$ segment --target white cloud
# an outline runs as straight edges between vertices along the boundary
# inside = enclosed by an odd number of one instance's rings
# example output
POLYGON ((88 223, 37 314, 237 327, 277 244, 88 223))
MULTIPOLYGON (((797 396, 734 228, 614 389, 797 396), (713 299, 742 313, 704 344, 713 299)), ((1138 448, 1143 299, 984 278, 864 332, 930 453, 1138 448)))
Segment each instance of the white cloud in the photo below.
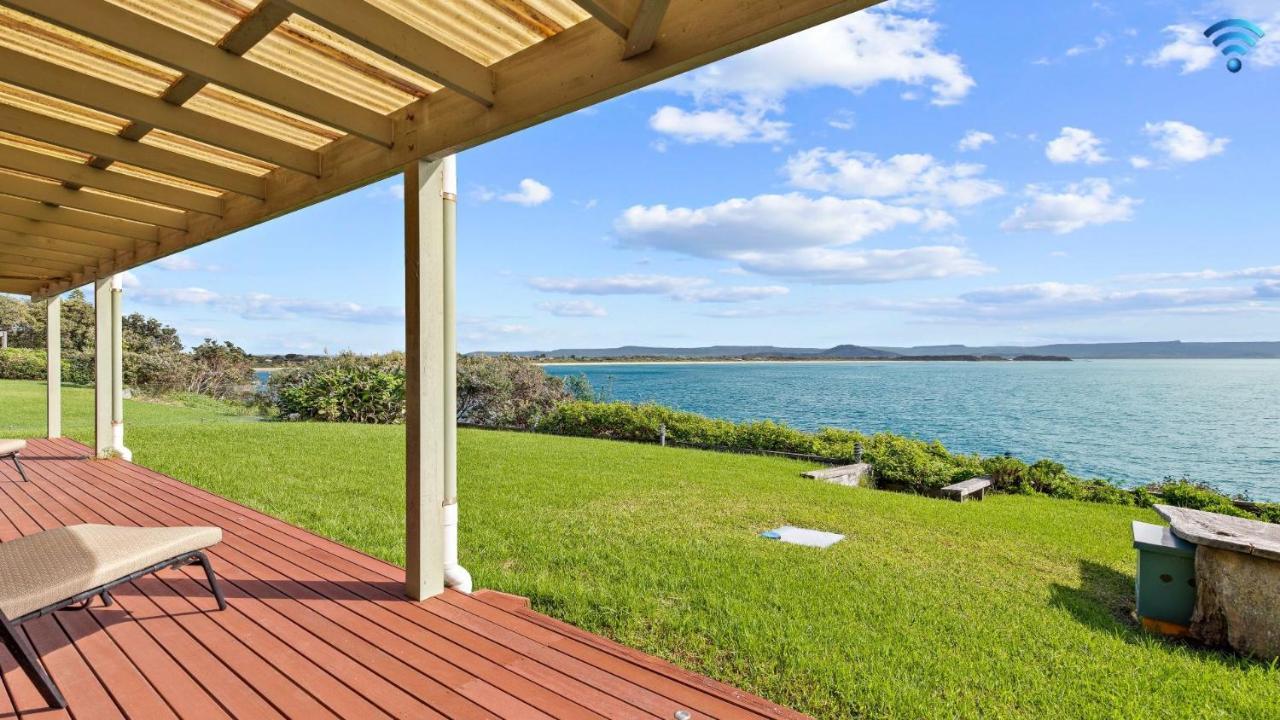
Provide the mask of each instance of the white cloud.
POLYGON ((650 119, 651 128, 688 144, 704 142, 710 142, 722 145, 731 145, 739 143, 760 143, 781 142, 786 140, 789 123, 767 119, 764 108, 749 108, 739 111, 727 108, 708 110, 688 111, 669 105, 658 109, 650 119))
POLYGON ((404 187, 403 182, 396 182, 387 184, 375 184, 365 195, 375 199, 384 199, 403 200, 404 196, 404 187))
POLYGON ((132 300, 142 303, 161 306, 190 305, 214 307, 238 314, 242 318, 255 320, 307 318, 362 323, 382 323, 403 322, 404 308, 367 306, 352 302, 275 297, 265 293, 248 293, 240 295, 225 295, 199 287, 183 288, 142 288, 131 293, 132 300))
POLYGON ((567 301, 542 303, 537 307, 558 317, 604 317, 608 314, 605 308, 589 300, 571 300, 567 301))
POLYGON ((1280 280, 1280 265, 1253 267, 1235 270, 1222 271, 1211 269, 1183 272, 1149 273, 1127 276, 1126 280, 1160 281, 1209 280, 1228 280, 1251 279, 1280 280))
POLYGON ((819 284, 864 284, 981 275, 993 270, 963 249, 952 246, 922 246, 903 249, 881 249, 853 250, 837 248, 807 248, 787 253, 745 253, 738 258, 743 268, 753 272, 796 279, 819 284))
POLYGON ((671 250, 701 257, 730 258, 744 251, 785 251, 805 247, 849 244, 900 225, 944 224, 945 213, 890 205, 870 199, 809 198, 796 192, 788 195, 762 195, 747 199, 737 198, 701 208, 670 207, 666 205, 631 206, 614 224, 624 243, 632 246, 671 250))
POLYGON ((901 249, 852 250, 845 247, 872 235, 902 226, 931 230, 950 225, 954 218, 939 210, 890 205, 871 199, 810 198, 796 194, 733 199, 705 207, 633 206, 614 223, 622 242, 630 246, 668 250, 697 257, 732 261, 745 271, 818 283, 864 283, 979 274, 990 269, 960 248, 940 245, 901 249))
POLYGON ((936 105, 954 104, 964 98, 975 84, 958 55, 942 53, 936 46, 942 25, 927 18, 910 17, 890 10, 909 10, 901 5, 891 8, 874 8, 851 14, 667 81, 662 87, 706 100, 731 96, 756 100, 779 101, 792 92, 823 86, 836 87, 858 93, 884 82, 898 82, 909 86, 928 87, 936 105))
POLYGON ((876 309, 901 311, 942 320, 998 321, 1047 319, 1056 317, 1111 316, 1122 314, 1187 313, 1215 313, 1251 311, 1275 311, 1280 297, 1280 282, 1268 281, 1249 287, 1160 288, 1110 289, 1095 285, 1045 282, 991 288, 967 293, 951 298, 910 301, 874 301, 868 306, 876 309))
POLYGON ((1184 122, 1174 121, 1166 121, 1157 123, 1146 123, 1143 132, 1151 138, 1152 147, 1161 152, 1167 160, 1174 162, 1196 162, 1224 152, 1229 141, 1227 138, 1214 137, 1208 133, 1184 122))
POLYGON ((1132 167, 1136 169, 1145 169, 1150 167, 1152 163, 1150 159, 1144 156, 1131 156, 1128 161, 1132 167))
POLYGON ((818 87, 836 87, 857 94, 887 81, 928 89, 935 105, 952 105, 963 99, 975 84, 958 55, 943 52, 936 46, 942 27, 931 19, 903 14, 929 12, 932 4, 898 1, 852 14, 663 82, 655 88, 691 96, 697 108, 689 112, 665 107, 650 121, 654 128, 688 141, 741 142, 774 142, 785 139, 787 124, 765 117, 782 112, 784 99, 791 93, 818 87))
POLYGON ((1101 164, 1109 160, 1102 149, 1103 142, 1089 130, 1071 127, 1063 127, 1059 136, 1046 145, 1045 155, 1052 162, 1060 164, 1084 163, 1089 164, 1101 164))
POLYGON ((960 206, 970 206, 1003 194, 1003 187, 997 183, 978 177, 986 168, 977 164, 944 165, 928 154, 900 154, 883 161, 869 153, 834 151, 817 148, 792 155, 784 167, 790 184, 795 187, 850 196, 897 198, 902 202, 960 206))
POLYGON ((1046 231, 1058 234, 1070 233, 1091 225, 1098 225, 1131 220, 1135 208, 1141 201, 1127 196, 1115 195, 1109 182, 1105 179, 1091 178, 1068 186, 1064 191, 1055 193, 1039 185, 1028 186, 1026 192, 1032 201, 1017 208, 1013 214, 1002 223, 1001 228, 1007 231, 1046 231))
POLYGON ((1081 44, 1068 48, 1065 52, 1066 57, 1073 57, 1102 50, 1110 43, 1111 38, 1105 34, 1101 34, 1094 37, 1093 42, 1086 44, 1081 44))
POLYGON ((782 296, 789 293, 789 289, 781 286, 715 286, 708 278, 684 276, 647 275, 628 274, 615 276, 590 278, 576 277, 539 277, 531 278, 529 285, 541 291, 581 295, 649 295, 664 296, 683 302, 712 303, 733 303, 753 301, 782 296))
POLYGON ((518 190, 501 195, 498 199, 504 202, 517 204, 527 207, 538 206, 550 200, 553 194, 550 188, 544 184, 532 178, 525 178, 520 181, 518 190))
POLYGON ((831 127, 840 130, 852 130, 856 124, 856 116, 853 111, 846 109, 841 109, 833 113, 827 120, 827 124, 831 127))
POLYGON ((1210 66, 1219 57, 1217 49, 1206 41, 1202 33, 1204 29, 1184 24, 1177 24, 1164 27, 1164 32, 1172 36, 1171 40, 1145 59, 1144 64, 1150 66, 1163 66, 1173 64, 1181 65, 1180 73, 1185 74, 1202 70, 1210 66))
POLYGON ((131 271, 124 271, 121 275, 121 283, 122 287, 127 289, 140 287, 142 283, 135 273, 131 271))
POLYGON ((969 130, 957 144, 957 150, 964 152, 970 152, 978 150, 987 144, 992 144, 996 143, 996 138, 991 133, 975 130, 969 130))
POLYGON ((217 265, 199 263, 188 257, 180 255, 171 255, 155 261, 155 266, 161 269, 178 272, 198 271, 211 272, 216 272, 221 271, 221 267, 217 265))

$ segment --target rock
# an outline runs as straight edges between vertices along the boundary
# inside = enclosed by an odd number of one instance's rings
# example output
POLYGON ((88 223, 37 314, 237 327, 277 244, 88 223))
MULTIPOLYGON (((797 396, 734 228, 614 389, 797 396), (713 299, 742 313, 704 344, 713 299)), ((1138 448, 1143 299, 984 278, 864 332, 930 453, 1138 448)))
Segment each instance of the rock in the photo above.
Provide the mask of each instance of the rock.
POLYGON ((1197 598, 1191 626, 1191 635, 1206 644, 1227 646, 1262 659, 1280 658, 1280 562, 1249 554, 1200 545, 1196 551, 1197 598))

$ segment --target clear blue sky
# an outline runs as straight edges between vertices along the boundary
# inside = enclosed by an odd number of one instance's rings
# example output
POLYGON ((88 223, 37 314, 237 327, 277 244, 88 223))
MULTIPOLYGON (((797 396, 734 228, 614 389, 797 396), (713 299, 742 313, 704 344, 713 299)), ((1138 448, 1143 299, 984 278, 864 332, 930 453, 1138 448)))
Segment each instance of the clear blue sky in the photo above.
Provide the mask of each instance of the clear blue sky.
MULTIPOLYGON (((1008 2, 1004 0, 898 0, 460 155, 459 335, 462 349, 542 349, 609 345, 1030 343, 1064 341, 1280 339, 1280 203, 1275 202, 1280 168, 1280 4, 1273 0, 1008 2), (1234 76, 1199 32, 1211 22, 1230 16, 1248 17, 1271 32, 1234 76)), ((403 347, 402 235, 398 180, 392 179, 135 270, 125 302, 178 328, 189 344, 208 336, 232 340, 255 352, 384 351, 403 347)))

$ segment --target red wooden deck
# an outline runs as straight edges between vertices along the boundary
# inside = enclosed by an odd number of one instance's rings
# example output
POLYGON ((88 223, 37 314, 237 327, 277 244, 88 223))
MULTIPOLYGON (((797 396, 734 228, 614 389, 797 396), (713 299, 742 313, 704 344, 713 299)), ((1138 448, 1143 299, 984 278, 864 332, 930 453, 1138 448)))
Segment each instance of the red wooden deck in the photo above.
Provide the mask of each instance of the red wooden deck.
POLYGON ((679 709, 696 718, 800 718, 797 713, 529 610, 521 598, 483 591, 470 596, 452 591, 420 604, 402 597, 403 570, 166 476, 120 460, 94 461, 85 445, 65 440, 33 440, 22 458, 31 482, 21 483, 11 464, 0 465, 0 541, 81 521, 125 525, 216 524, 224 529, 224 542, 210 552, 231 606, 220 613, 195 570, 163 572, 114 590, 115 606, 63 611, 23 625, 70 705, 67 711, 49 710, 32 684, 0 645, 5 692, 0 694, 0 717, 41 718, 307 718, 672 718, 679 709))

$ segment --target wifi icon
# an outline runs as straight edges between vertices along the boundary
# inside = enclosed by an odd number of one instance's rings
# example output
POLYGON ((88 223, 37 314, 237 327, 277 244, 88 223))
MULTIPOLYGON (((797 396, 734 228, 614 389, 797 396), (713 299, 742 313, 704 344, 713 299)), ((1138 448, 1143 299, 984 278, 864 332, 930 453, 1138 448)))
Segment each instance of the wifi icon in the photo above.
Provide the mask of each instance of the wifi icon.
POLYGON ((1227 63, 1227 69, 1233 73, 1239 72, 1244 66, 1239 56, 1247 55, 1250 51, 1265 34, 1257 25, 1242 19, 1226 19, 1212 25, 1204 31, 1205 38, 1211 38, 1214 46, 1220 48, 1223 55, 1230 58, 1227 63), (1230 32, 1221 32, 1230 28, 1230 32))

